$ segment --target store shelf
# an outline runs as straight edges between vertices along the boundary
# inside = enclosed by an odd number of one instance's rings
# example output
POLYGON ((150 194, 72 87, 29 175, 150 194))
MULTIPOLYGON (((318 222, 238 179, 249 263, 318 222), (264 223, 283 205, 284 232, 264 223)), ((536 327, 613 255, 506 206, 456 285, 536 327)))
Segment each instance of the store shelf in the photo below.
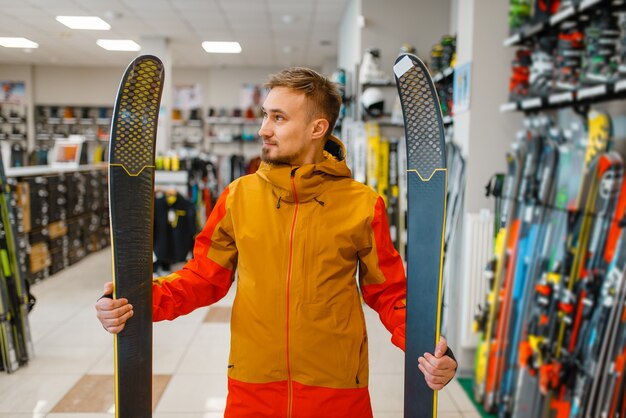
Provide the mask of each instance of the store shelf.
POLYGON ((68 173, 80 171, 104 170, 109 166, 106 164, 99 164, 95 165, 85 165, 70 167, 52 167, 47 165, 43 166, 10 167, 6 169, 6 177, 23 177, 54 174, 59 173, 68 173))
POLYGON ((452 76, 454 72, 454 68, 450 67, 448 67, 442 71, 434 74, 432 77, 433 82, 436 83, 440 82, 452 76))
POLYGON ((557 27, 566 20, 573 19, 577 20, 583 15, 602 7, 613 6, 619 6, 623 4, 625 0, 583 0, 579 5, 570 7, 559 12, 545 21, 525 25, 514 34, 502 41, 504 46, 519 46, 530 42, 536 37, 543 36, 548 31, 557 27))
POLYGON ((361 88, 365 89, 369 87, 396 87, 396 85, 395 81, 382 81, 378 82, 371 82, 363 83, 361 88))
POLYGON ((82 135, 89 141, 100 141, 108 139, 112 119, 110 116, 114 108, 107 106, 100 106, 48 105, 38 105, 34 108, 36 113, 35 120, 35 138, 39 141, 50 141, 72 135, 82 135), (71 109, 71 113, 73 117, 61 117, 66 109, 71 109))
POLYGON ((218 144, 222 145, 231 144, 244 144, 257 145, 261 142, 257 139, 252 140, 232 139, 225 139, 213 136, 209 136, 206 141, 210 144, 218 144))
POLYGON ((555 93, 545 97, 530 97, 522 100, 505 103, 500 106, 500 112, 525 111, 537 111, 567 107, 574 105, 588 105, 599 102, 605 102, 622 99, 626 98, 626 79, 613 83, 603 84, 595 86, 581 88, 575 91, 569 92, 555 93))
POLYGON ((252 118, 254 119, 249 118, 237 117, 207 117, 205 120, 207 124, 212 124, 235 125, 255 125, 263 123, 263 118, 252 118))

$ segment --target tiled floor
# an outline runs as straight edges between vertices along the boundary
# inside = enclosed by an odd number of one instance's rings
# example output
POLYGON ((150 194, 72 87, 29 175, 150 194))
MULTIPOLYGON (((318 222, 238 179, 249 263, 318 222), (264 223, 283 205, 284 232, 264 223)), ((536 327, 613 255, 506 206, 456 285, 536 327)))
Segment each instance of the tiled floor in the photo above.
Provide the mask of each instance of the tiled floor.
MULTIPOLYGON (((32 290, 38 300, 30 318, 36 356, 27 366, 10 375, 0 373, 0 418, 111 418, 113 414, 113 337, 103 330, 95 317, 94 303, 101 293, 102 285, 111 275, 110 250, 104 250, 34 286, 32 290)), ((154 418, 217 418, 222 416, 226 397, 226 368, 229 345, 228 320, 233 292, 213 307, 198 310, 173 322, 156 323, 154 327, 154 356, 155 392, 162 392, 155 396, 154 418)), ((390 336, 380 323, 376 313, 366 307, 370 349, 370 388, 375 418, 402 418, 403 353, 390 343, 390 336)), ((439 395, 439 418, 480 417, 457 382, 453 380, 439 395)))

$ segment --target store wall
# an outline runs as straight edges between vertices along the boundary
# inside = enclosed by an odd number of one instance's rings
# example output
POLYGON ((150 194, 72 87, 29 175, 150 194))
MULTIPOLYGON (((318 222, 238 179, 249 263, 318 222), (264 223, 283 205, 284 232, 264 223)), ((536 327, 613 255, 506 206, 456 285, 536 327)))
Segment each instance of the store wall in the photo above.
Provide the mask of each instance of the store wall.
POLYGON ((353 94, 354 73, 356 66, 360 61, 361 57, 361 29, 358 23, 358 19, 361 14, 361 0, 349 0, 343 15, 340 25, 338 40, 338 52, 337 65, 346 71, 346 79, 347 83, 346 94, 349 96, 353 94))
MULTIPOLYGON (((24 80, 27 84, 27 89, 32 88, 34 104, 47 105, 105 105, 109 106, 113 104, 124 69, 115 67, 100 68, 88 67, 39 66, 17 65, 0 65, 0 80, 24 80)), ((245 82, 249 82, 262 84, 271 73, 278 72, 280 68, 234 68, 212 69, 185 69, 175 68, 172 75, 174 85, 199 83, 202 87, 205 106, 216 106, 235 107, 239 105, 240 91, 241 85, 245 82)))
POLYGON ((391 77, 394 63, 402 44, 407 43, 414 45, 419 56, 429 60, 431 47, 440 40, 441 36, 450 32, 450 17, 451 11, 450 0, 394 0, 392 4, 388 2, 377 0, 362 0, 362 14, 365 19, 365 25, 361 34, 361 56, 367 48, 374 47, 381 49, 381 64, 384 71, 391 77))
MULTIPOLYGON (((208 93, 206 104, 209 106, 215 106, 236 107, 240 106, 240 91, 243 83, 262 84, 267 81, 269 75, 280 71, 282 67, 275 67, 271 68, 231 68, 211 69, 207 87, 208 93)), ((174 79, 176 83, 176 74, 174 74, 174 79)))
POLYGON ((469 110, 465 112, 457 112, 454 119, 455 139, 462 147, 468 159, 466 212, 477 213, 481 209, 494 207, 491 198, 485 197, 484 187, 495 172, 505 170, 505 155, 515 138, 516 132, 522 128, 522 115, 514 113, 500 113, 499 106, 508 101, 508 86, 514 49, 503 47, 502 42, 508 35, 508 4, 497 0, 467 1, 459 2, 458 20, 457 67, 470 62, 471 68, 471 94, 469 110))
POLYGON ((120 81, 125 69, 114 67, 77 67, 55 66, 33 66, 34 94, 34 104, 39 105, 94 105, 113 106, 120 81))

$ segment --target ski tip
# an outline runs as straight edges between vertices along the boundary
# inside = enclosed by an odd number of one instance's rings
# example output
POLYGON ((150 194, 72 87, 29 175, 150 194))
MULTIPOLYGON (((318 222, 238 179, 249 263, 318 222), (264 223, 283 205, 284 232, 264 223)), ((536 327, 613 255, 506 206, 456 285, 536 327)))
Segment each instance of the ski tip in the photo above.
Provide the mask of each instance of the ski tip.
POLYGON ((399 55, 397 59, 393 68, 395 74, 398 79, 402 77, 409 70, 414 67, 418 67, 427 72, 426 67, 419 57, 413 54, 407 53, 399 55))
POLYGON ((393 70, 397 78, 400 78, 408 71, 414 66, 412 60, 407 55, 403 55, 397 59, 395 64, 393 70))
POLYGON ((134 64, 145 61, 154 61, 156 65, 161 66, 163 65, 161 59, 154 55, 147 54, 145 55, 141 55, 136 58, 133 60, 133 64, 134 64))

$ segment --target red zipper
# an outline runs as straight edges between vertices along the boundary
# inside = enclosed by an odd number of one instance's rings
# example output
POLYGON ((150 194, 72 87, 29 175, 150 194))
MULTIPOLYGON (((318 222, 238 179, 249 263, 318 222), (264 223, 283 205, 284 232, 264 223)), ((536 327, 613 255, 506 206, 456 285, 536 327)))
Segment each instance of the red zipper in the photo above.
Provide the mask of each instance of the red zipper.
POLYGON ((287 366, 288 388, 288 404, 287 417, 292 418, 292 385, 290 365, 289 335, 290 303, 290 285, 293 260, 293 243, 295 232, 295 227, 299 205, 295 182, 295 173, 296 169, 291 170, 291 178, 295 202, 295 207, 290 234, 290 236, 288 270, 286 285, 286 358, 287 366))

